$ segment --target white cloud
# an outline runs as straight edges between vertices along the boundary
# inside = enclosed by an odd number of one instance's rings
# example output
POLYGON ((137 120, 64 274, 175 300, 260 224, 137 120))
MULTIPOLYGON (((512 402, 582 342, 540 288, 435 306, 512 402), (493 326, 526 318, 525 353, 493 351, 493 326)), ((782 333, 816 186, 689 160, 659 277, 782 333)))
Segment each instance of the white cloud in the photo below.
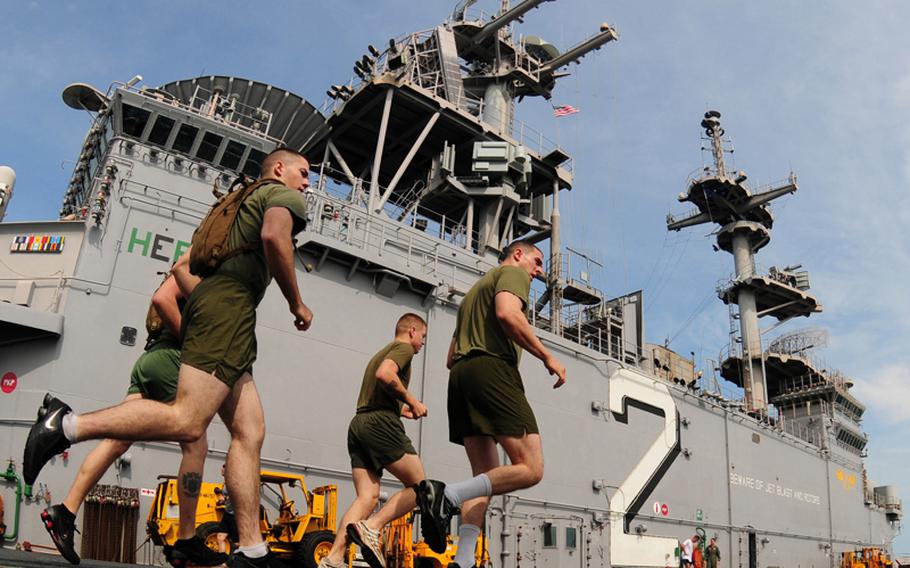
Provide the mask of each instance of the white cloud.
POLYGON ((910 421, 910 367, 910 363, 902 362, 885 367, 867 378, 857 382, 855 389, 857 395, 867 406, 867 416, 870 411, 874 412, 886 422, 895 423, 910 421))

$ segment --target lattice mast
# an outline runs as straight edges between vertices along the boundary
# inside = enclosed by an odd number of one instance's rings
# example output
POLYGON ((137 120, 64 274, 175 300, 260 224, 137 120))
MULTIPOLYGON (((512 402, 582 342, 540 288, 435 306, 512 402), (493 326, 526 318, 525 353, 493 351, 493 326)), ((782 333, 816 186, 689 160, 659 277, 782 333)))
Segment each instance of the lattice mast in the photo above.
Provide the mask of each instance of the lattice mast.
POLYGON ((762 413, 766 412, 768 401, 768 388, 764 370, 761 338, 758 317, 770 315, 782 320, 798 315, 805 315, 817 309, 817 303, 799 290, 774 282, 757 274, 755 266, 755 253, 769 243, 773 217, 767 207, 768 202, 798 190, 793 173, 784 184, 753 194, 745 183, 747 178, 743 171, 732 175, 727 172, 724 156, 726 152, 719 112, 713 110, 705 113, 701 124, 713 155, 713 168, 706 167, 703 175, 691 183, 686 193, 680 194, 679 201, 695 203, 698 211, 679 219, 669 215, 667 221, 669 231, 704 223, 715 223, 719 225, 716 250, 724 250, 734 256, 735 275, 729 285, 719 291, 719 296, 728 304, 735 303, 738 307, 742 349, 740 382, 745 392, 747 410, 762 413))

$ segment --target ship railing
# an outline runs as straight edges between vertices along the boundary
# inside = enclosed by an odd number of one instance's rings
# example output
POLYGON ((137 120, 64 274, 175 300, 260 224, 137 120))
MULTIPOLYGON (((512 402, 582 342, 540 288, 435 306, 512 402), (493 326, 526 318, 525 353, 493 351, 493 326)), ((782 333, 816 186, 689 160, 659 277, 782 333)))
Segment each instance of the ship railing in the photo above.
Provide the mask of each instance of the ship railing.
POLYGON ((822 442, 821 435, 819 431, 802 423, 784 420, 783 423, 783 431, 788 434, 817 447, 822 447, 822 442))
MULTIPOLYGON (((828 371, 827 366, 823 358, 816 354, 812 354, 804 352, 800 353, 782 353, 775 351, 764 349, 762 353, 765 358, 774 355, 786 355, 790 357, 803 360, 809 366, 820 373, 830 382, 839 387, 846 388, 847 379, 841 374, 835 371, 828 371)), ((744 359, 744 347, 737 342, 734 346, 726 345, 720 350, 718 357, 720 361, 724 361, 732 357, 740 359, 744 359)), ((785 380, 802 381, 815 375, 811 373, 793 377, 785 380)), ((794 384, 791 388, 798 388, 800 384, 794 384)))
MULTIPOLYGON (((613 318, 612 325, 590 316, 590 306, 571 304, 562 307, 559 313, 559 325, 555 326, 549 306, 540 312, 531 308, 528 314, 531 324, 535 327, 555 334, 577 344, 596 351, 623 363, 641 368, 644 361, 641 346, 636 342, 626 340, 623 334, 622 319, 617 315, 613 318)), ((534 306, 546 291, 532 288, 529 294, 529 306, 534 306)))
POLYGON ((788 185, 796 185, 797 179, 796 174, 791 171, 787 178, 782 179, 763 184, 755 188, 752 192, 752 196, 760 196, 771 192, 788 185))
MULTIPOLYGON (((414 187, 390 198, 383 206, 383 212, 389 219, 414 228, 421 232, 463 249, 469 248, 467 227, 462 218, 454 218, 422 206, 414 197, 419 194, 421 187, 414 187)), ((345 173, 325 164, 323 173, 315 185, 315 190, 329 195, 335 199, 348 203, 366 212, 368 204, 368 194, 365 188, 369 186, 369 182, 359 178, 355 178, 356 187, 335 181, 345 173)), ((478 243, 480 236, 478 230, 471 230, 470 243, 478 243)), ((378 190, 383 192, 386 188, 380 185, 378 190)))
POLYGON ((439 284, 445 284, 455 290, 467 291, 475 281, 466 274, 472 274, 474 279, 491 266, 460 265, 452 259, 453 253, 462 248, 458 243, 459 234, 448 220, 444 219, 435 226, 439 233, 430 233, 431 226, 422 227, 398 221, 387 215, 369 213, 365 207, 347 198, 314 191, 307 194, 309 224, 307 230, 336 240, 346 245, 382 256, 388 263, 388 268, 404 267, 426 276, 428 281, 439 284))
MULTIPOLYGON (((491 124, 508 124, 507 131, 500 134, 513 138, 516 142, 541 156, 563 148, 560 144, 544 135, 540 130, 513 116, 513 109, 508 110, 508 116, 501 116, 498 111, 486 105, 483 97, 475 96, 462 89, 456 93, 446 92, 441 69, 438 65, 426 65, 421 61, 436 51, 436 47, 429 47, 433 42, 429 41, 435 32, 434 28, 405 35, 395 40, 398 45, 405 46, 415 54, 402 69, 391 70, 388 65, 388 50, 382 52, 376 60, 374 67, 377 76, 387 73, 393 73, 407 78, 411 84, 423 90, 429 95, 446 101, 479 120, 484 120, 491 124)), ((540 64, 531 55, 516 53, 515 65, 532 74, 536 73, 534 66, 540 64)), ((327 95, 320 110, 326 114, 339 110, 345 101, 342 97, 332 98, 327 95)), ((356 75, 343 84, 353 92, 357 91, 367 82, 356 75)), ((574 171, 574 163, 571 157, 559 167, 571 173, 574 171)))
MULTIPOLYGON (((773 429, 787 434, 814 446, 822 447, 821 433, 816 429, 808 427, 804 423, 787 418, 786 411, 790 407, 770 404, 764 413, 747 412, 744 392, 742 388, 715 380, 707 380, 703 377, 700 381, 702 387, 700 391, 701 395, 724 407, 730 408, 738 414, 747 414, 751 418, 773 429)), ((821 415, 827 414, 825 401, 821 401, 822 405, 821 415)))
POLYGON ((520 48, 515 50, 514 63, 514 67, 523 71, 529 75, 533 80, 539 80, 541 63, 538 59, 531 55, 526 50, 523 37, 520 43, 520 48))
POLYGON ((161 103, 168 104, 186 112, 211 120, 222 122, 257 137, 279 144, 282 141, 269 135, 268 131, 273 117, 271 113, 263 109, 243 104, 236 97, 226 96, 203 88, 197 85, 188 103, 183 102, 169 92, 151 88, 134 86, 128 87, 124 85, 120 89, 129 91, 145 98, 161 103))
POLYGON ((475 22, 479 24, 482 24, 488 21, 497 14, 489 13, 481 8, 475 8, 473 7, 465 10, 464 15, 461 21, 468 22, 475 22))
POLYGON ((698 216, 702 214, 701 210, 697 208, 691 208, 684 212, 680 214, 668 213, 666 219, 668 225, 674 223, 689 220, 698 216))
POLYGON ((742 273, 730 273, 723 277, 717 280, 716 287, 719 294, 723 291, 727 290, 743 280, 753 277, 769 275, 769 269, 764 264, 755 261, 742 273))
MULTIPOLYGON (((837 389, 846 392, 853 384, 840 373, 826 371, 823 367, 819 367, 816 363, 812 363, 814 369, 819 369, 819 373, 808 373, 786 378, 781 381, 779 387, 782 394, 796 393, 804 391, 811 388, 822 386, 833 386, 837 389)), ((804 358, 801 354, 796 357, 804 358)))

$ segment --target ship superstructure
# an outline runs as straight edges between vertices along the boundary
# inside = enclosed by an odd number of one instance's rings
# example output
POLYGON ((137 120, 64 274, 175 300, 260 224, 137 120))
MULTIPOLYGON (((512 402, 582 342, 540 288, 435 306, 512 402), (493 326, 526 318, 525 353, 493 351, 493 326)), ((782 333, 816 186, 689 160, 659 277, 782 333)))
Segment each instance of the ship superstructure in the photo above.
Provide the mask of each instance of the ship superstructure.
MULTIPOLYGON (((60 394, 80 412, 119 401, 131 364, 141 352, 146 306, 163 270, 186 249, 194 228, 220 190, 240 174, 257 175, 263 156, 281 144, 310 155, 316 177, 307 198, 309 224, 297 237, 301 289, 315 313, 314 327, 304 335, 293 330, 279 294, 269 291, 256 317, 260 351, 255 370, 269 427, 262 460, 269 468, 305 472, 312 483, 337 483, 342 507, 353 497, 344 435, 366 361, 404 310, 420 313, 430 322, 426 347, 413 364, 412 387, 430 409, 430 417, 406 426, 431 476, 450 481, 468 474, 463 451, 447 441, 445 357, 461 297, 514 238, 529 238, 548 250, 548 280, 538 283, 528 316, 545 342, 567 362, 570 384, 556 393, 538 363, 527 357, 520 366, 543 432, 547 470, 543 483, 531 490, 494 499, 484 528, 494 566, 665 566, 678 564, 678 542, 699 530, 717 538, 732 566, 830 566, 843 549, 889 544, 899 526, 900 502, 891 486, 875 489, 862 469, 861 406, 846 385, 812 363, 808 336, 783 338, 763 349, 758 322, 763 315, 782 320, 819 310, 802 273, 792 267, 760 276, 752 255, 770 239, 770 198, 795 191, 795 181, 755 194, 724 166, 719 115, 709 114, 702 125, 715 147, 715 168, 691 184, 685 198, 700 208, 697 214, 671 223, 671 230, 699 222, 719 222, 718 247, 734 254, 738 275, 719 293, 742 323, 721 366, 722 376, 745 388, 744 400, 730 400, 700 387, 696 363, 663 347, 646 344, 641 290, 609 300, 589 282, 589 258, 560 244, 559 192, 572 189, 574 164, 568 152, 516 118, 521 97, 550 97, 567 65, 619 37, 611 25, 601 24, 590 37, 564 52, 542 38, 514 33, 514 21, 544 2, 527 0, 485 16, 465 1, 440 25, 367 48, 353 60, 355 78, 329 87, 321 105, 272 85, 230 76, 198 77, 146 88, 138 77, 102 92, 83 84, 65 89, 64 102, 93 116, 57 221, 0 224, 0 295, 0 372, 16 376, 0 431, 9 456, 20 456, 25 432, 45 391, 60 394)), ((147 508, 157 475, 175 472, 179 452, 174 444, 142 443, 103 480, 111 487, 134 488, 139 505, 147 508)), ((90 446, 82 444, 48 465, 39 480, 59 496, 90 446)), ((44 503, 32 498, 24 502, 20 538, 47 540, 37 516, 44 503)), ((227 449, 227 434, 218 423, 210 432, 210 478, 227 449)), ((91 526, 83 526, 84 543, 103 537, 91 526)), ((140 550, 140 560, 161 560, 148 546, 140 550)))

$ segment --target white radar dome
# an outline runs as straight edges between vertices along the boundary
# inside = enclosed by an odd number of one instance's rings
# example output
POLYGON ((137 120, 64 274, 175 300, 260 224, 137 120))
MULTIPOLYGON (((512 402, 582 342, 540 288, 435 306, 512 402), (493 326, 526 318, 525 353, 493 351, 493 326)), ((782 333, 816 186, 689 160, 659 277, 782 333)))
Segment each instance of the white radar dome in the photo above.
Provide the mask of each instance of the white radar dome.
POLYGON ((5 166, 0 166, 0 221, 2 221, 5 216, 8 205, 11 199, 16 179, 15 171, 11 167, 5 166))

